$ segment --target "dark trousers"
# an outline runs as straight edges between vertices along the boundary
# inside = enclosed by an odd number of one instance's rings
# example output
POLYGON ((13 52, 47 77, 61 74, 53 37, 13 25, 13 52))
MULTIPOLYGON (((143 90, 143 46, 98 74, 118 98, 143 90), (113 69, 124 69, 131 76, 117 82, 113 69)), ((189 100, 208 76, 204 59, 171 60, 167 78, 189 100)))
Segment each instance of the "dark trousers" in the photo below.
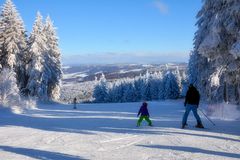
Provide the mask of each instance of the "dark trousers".
POLYGON ((197 112, 197 105, 194 105, 188 104, 187 103, 186 108, 183 118, 182 123, 182 125, 185 125, 187 122, 188 116, 191 111, 193 112, 193 114, 197 121, 197 123, 202 124, 201 120, 197 112))

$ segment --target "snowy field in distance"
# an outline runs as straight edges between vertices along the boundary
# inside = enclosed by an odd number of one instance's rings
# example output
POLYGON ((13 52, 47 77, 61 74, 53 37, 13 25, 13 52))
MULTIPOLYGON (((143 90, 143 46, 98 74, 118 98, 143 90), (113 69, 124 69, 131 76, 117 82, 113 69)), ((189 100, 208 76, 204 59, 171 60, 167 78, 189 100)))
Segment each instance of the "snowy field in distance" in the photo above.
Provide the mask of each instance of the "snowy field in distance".
POLYGON ((197 160, 217 160, 240 159, 240 120, 225 121, 213 119, 217 126, 212 126, 203 116, 202 119, 206 129, 197 129, 193 127, 196 123, 192 116, 189 117, 189 128, 183 130, 179 128, 184 110, 182 100, 174 101, 150 102, 149 110, 154 127, 148 127, 145 122, 140 128, 136 128, 136 116, 140 103, 104 104, 84 104, 78 105, 78 110, 72 110, 73 105, 49 104, 41 104, 38 109, 28 111, 27 113, 17 115, 4 111, 0 111, 0 160, 30 160, 34 159, 49 160, 77 160, 82 159, 105 160, 197 160))
POLYGON ((87 76, 89 76, 83 72, 74 72, 76 73, 63 74, 63 79, 77 78, 83 78, 87 76))

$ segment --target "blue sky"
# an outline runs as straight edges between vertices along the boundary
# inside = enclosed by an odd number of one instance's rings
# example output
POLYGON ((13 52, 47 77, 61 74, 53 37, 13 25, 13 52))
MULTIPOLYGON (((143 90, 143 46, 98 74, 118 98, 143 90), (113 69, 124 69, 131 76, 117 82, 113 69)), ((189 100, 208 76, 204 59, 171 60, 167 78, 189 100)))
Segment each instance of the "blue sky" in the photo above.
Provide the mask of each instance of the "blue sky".
MULTIPOLYGON (((105 60, 110 54, 113 59, 109 58, 109 63, 115 63, 119 57, 123 61, 130 62, 137 61, 140 56, 142 62, 145 56, 148 63, 159 58, 159 62, 164 61, 187 61, 189 52, 193 47, 193 40, 196 29, 195 25, 196 21, 195 17, 201 6, 201 0, 30 0, 13 0, 25 23, 27 29, 30 33, 37 11, 40 11, 45 18, 49 14, 54 21, 55 26, 59 29, 57 30, 60 40, 60 46, 64 60, 71 61, 71 56, 76 62, 78 58, 80 62, 93 63, 90 59, 97 59, 100 57, 105 60), (129 55, 132 55, 132 61, 129 55)), ((3 4, 4 0, 1 0, 1 4, 3 4)))

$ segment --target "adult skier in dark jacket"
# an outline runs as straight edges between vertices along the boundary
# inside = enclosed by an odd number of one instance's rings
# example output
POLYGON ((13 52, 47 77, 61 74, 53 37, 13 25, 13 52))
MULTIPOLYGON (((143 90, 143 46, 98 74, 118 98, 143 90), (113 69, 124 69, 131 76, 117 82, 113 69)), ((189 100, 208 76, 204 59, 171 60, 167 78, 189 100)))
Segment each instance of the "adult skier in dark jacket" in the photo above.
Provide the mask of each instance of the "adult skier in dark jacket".
POLYGON ((148 123, 149 126, 152 126, 152 123, 150 119, 148 118, 150 117, 147 106, 149 105, 145 102, 144 101, 140 109, 139 110, 137 117, 138 116, 140 115, 140 117, 137 123, 138 128, 140 126, 143 119, 145 119, 148 123))
POLYGON ((194 84, 190 84, 189 87, 189 88, 186 95, 184 105, 186 108, 185 113, 183 117, 182 124, 182 128, 186 128, 185 127, 187 123, 187 119, 190 112, 191 111, 193 112, 195 119, 196 117, 197 123, 196 127, 199 128, 204 128, 202 124, 201 120, 197 112, 197 110, 199 103, 200 99, 200 95, 198 91, 193 85, 194 84))
POLYGON ((73 109, 77 109, 77 105, 76 107, 77 103, 77 98, 75 97, 73 101, 74 106, 73 109))

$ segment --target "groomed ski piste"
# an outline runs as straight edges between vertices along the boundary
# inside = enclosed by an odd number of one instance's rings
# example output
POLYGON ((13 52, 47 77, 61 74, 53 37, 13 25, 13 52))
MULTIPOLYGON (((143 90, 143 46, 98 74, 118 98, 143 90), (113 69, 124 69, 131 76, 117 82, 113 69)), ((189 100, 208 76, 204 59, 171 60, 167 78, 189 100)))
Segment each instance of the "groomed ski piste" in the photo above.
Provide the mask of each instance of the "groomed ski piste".
POLYGON ((20 114, 14 114, 5 109, 1 109, 0 116, 0 160, 6 160, 78 160, 82 159, 101 160, 217 160, 240 159, 240 121, 238 117, 234 119, 211 117, 217 126, 214 126, 199 112, 204 124, 205 129, 198 129, 194 127, 196 122, 191 112, 189 116, 187 129, 181 129, 181 122, 184 111, 183 100, 171 101, 149 102, 149 110, 154 127, 147 126, 147 123, 143 122, 141 127, 136 127, 137 118, 136 116, 141 103, 93 104, 79 104, 77 110, 73 110, 73 105, 55 104, 39 104, 37 109, 32 109, 20 114))

